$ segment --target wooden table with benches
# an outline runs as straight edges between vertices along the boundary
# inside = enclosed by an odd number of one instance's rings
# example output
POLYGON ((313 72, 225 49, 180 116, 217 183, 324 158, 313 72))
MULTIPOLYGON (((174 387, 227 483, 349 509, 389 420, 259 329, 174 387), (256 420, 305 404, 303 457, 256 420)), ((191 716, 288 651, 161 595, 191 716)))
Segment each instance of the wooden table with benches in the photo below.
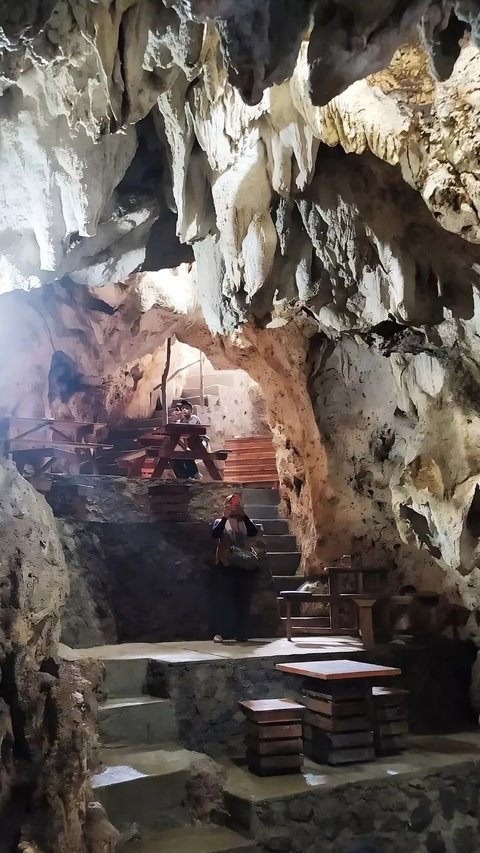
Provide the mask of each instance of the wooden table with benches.
POLYGON ((130 476, 139 476, 146 456, 154 456, 156 460, 151 479, 160 479, 172 460, 188 461, 202 461, 213 480, 219 481, 223 479, 222 474, 216 464, 216 460, 225 459, 226 451, 209 452, 201 438, 207 434, 207 427, 200 425, 178 424, 168 424, 153 432, 138 437, 138 443, 145 449, 136 453, 136 459, 130 470, 130 476))
POLYGON ((0 419, 0 439, 2 446, 2 455, 7 457, 11 455, 19 470, 23 471, 25 465, 30 464, 36 472, 45 472, 56 458, 72 463, 77 473, 83 463, 89 462, 95 472, 95 457, 98 450, 110 447, 97 441, 97 434, 105 428, 105 424, 101 423, 64 420, 57 420, 53 418, 24 418, 9 416, 0 419))

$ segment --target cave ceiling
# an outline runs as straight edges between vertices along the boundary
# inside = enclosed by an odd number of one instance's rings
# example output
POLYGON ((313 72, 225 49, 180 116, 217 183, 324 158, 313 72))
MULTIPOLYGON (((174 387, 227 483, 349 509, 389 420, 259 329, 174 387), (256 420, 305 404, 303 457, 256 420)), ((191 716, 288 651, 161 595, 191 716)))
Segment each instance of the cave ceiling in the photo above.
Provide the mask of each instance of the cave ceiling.
MULTIPOLYGON (((381 482, 392 491, 390 501, 374 497, 381 526, 393 508, 403 540, 427 548, 447 566, 477 568, 479 546, 466 523, 480 475, 475 447, 480 425, 480 367, 479 288, 480 264, 480 0, 56 0, 12 3, 0 0, 0 287, 14 316, 47 305, 50 327, 63 339, 88 340, 81 368, 87 372, 102 364, 110 377, 125 358, 129 366, 165 340, 156 334, 157 321, 180 330, 157 292, 156 307, 133 316, 131 305, 143 306, 154 285, 131 273, 159 271, 195 260, 195 299, 211 332, 232 341, 243 328, 253 371, 261 378, 269 356, 254 365, 262 330, 298 347, 279 359, 301 360, 308 353, 302 376, 309 387, 322 437, 337 433, 338 450, 327 463, 334 472, 347 459, 344 484, 355 467, 355 483, 381 482), (376 446, 373 433, 394 435, 392 470, 366 474, 357 448, 376 446), (356 446, 340 443, 344 409, 359 412, 356 446), (98 300, 94 315, 78 294, 84 287, 98 300), (360 408, 357 401, 368 400, 377 423, 360 408), (452 467, 451 446, 461 448, 452 467), (24 302, 9 298, 19 289, 24 302)), ((312 495, 312 502, 345 501, 345 514, 354 503, 330 483, 324 494, 312 495)), ((297 428, 279 421, 277 376, 271 411, 282 442, 297 428)), ((22 386, 11 371, 10 393, 20 399, 22 386)), ((304 477, 312 483, 321 477, 313 464, 304 477)), ((45 390, 39 379, 35 397, 39 411, 45 390)))
MULTIPOLYGON (((391 271, 382 256, 398 250, 369 226, 347 235, 341 223, 341 208, 357 201, 343 199, 344 188, 324 188, 317 175, 333 164, 327 146, 338 146, 349 155, 370 152, 397 171, 397 195, 390 189, 385 212, 403 226, 413 187, 434 217, 426 226, 427 243, 436 224, 474 247, 480 241, 478 165, 479 2, 475 0, 203 0, 69 0, 34 0, 0 4, 0 182, 3 198, 0 214, 0 291, 30 288, 64 278, 93 287, 125 280, 133 270, 169 267, 196 257, 200 297, 210 327, 226 332, 252 316, 259 322, 286 322, 304 302, 341 329, 348 321, 345 296, 364 261, 350 258, 342 272, 345 256, 357 252, 357 239, 371 256, 370 273, 378 290, 391 271), (338 192, 339 204, 323 208, 321 196, 338 192)), ((397 271, 403 280, 372 322, 392 313, 399 321, 411 320, 403 293, 413 275, 397 256, 397 271)), ((438 258, 435 288, 449 261, 438 258)), ((412 255, 422 251, 419 229, 412 255)), ((467 258, 478 261, 469 245, 467 258)), ((355 171, 347 157, 344 169, 355 171)), ((337 160, 340 182, 344 168, 337 160)))

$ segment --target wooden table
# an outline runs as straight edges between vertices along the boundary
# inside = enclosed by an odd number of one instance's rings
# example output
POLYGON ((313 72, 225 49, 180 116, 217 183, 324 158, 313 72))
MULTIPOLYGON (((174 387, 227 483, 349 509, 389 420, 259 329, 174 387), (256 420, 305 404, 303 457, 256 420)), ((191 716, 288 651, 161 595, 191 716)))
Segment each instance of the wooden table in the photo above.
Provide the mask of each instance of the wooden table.
POLYGON ((139 444, 145 447, 145 454, 157 456, 157 461, 151 478, 160 478, 172 460, 191 461, 202 461, 213 480, 222 481, 222 475, 215 463, 216 454, 209 452, 202 441, 202 436, 207 435, 207 428, 201 425, 191 425, 183 423, 167 424, 159 430, 142 436, 138 439, 139 444))
POLYGON ((303 677, 303 693, 306 710, 304 732, 304 751, 315 761, 337 765, 355 762, 372 760, 375 756, 373 731, 374 727, 372 695, 372 685, 378 679, 400 676, 401 672, 398 668, 381 666, 360 661, 340 660, 301 662, 275 664, 278 670, 286 673, 303 677))

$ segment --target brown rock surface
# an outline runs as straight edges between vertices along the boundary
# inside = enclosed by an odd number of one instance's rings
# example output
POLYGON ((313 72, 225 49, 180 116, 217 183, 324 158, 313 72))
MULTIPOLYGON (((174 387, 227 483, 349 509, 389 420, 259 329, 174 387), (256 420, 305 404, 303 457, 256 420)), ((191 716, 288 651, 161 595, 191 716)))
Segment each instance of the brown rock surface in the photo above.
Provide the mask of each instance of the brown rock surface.
POLYGON ((32 850, 48 853, 61 850, 67 853, 100 853, 107 848, 88 846, 85 837, 86 809, 92 797, 89 785, 89 767, 94 759, 95 736, 94 725, 96 702, 93 691, 102 681, 97 665, 83 666, 56 662, 59 633, 59 614, 68 590, 68 579, 63 555, 50 507, 18 474, 13 465, 3 462, 0 467, 0 669, 1 811, 2 841, 5 850, 32 850))

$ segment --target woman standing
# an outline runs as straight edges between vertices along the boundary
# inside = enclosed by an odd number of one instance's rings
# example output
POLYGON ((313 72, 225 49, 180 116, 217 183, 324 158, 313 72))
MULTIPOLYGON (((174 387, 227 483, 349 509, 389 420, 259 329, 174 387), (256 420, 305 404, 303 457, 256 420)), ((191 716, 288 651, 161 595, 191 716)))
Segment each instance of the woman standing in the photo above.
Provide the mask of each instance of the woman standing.
POLYGON ((248 517, 243 508, 240 495, 234 494, 226 498, 222 519, 216 519, 212 526, 212 537, 217 540, 216 565, 214 582, 216 607, 215 617, 216 627, 214 642, 233 641, 247 641, 249 611, 255 584, 255 578, 259 568, 254 554, 247 544, 247 540, 258 535, 257 527, 248 517))

